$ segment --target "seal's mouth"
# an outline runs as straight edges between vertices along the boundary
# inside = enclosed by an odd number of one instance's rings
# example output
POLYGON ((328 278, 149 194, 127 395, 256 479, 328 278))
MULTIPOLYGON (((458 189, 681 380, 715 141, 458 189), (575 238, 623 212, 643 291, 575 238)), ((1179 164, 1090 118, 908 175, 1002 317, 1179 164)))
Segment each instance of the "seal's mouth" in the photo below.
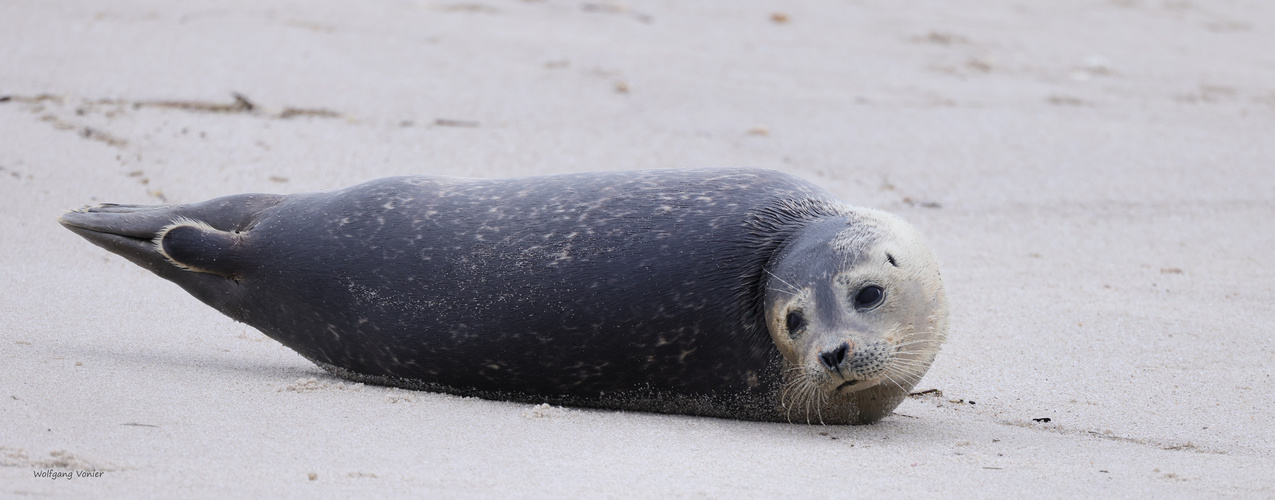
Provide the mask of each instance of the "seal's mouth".
POLYGON ((860 383, 860 380, 849 380, 844 382, 837 386, 836 391, 839 392, 845 389, 850 388, 860 383))

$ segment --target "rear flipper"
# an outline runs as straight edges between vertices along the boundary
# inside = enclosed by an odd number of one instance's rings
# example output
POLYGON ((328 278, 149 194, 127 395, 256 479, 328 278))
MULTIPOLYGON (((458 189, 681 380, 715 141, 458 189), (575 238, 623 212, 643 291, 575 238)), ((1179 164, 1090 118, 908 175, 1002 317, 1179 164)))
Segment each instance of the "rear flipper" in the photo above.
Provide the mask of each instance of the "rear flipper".
POLYGON ((149 270, 163 278, 175 282, 202 301, 237 319, 241 319, 243 313, 236 305, 237 279, 245 264, 243 244, 247 233, 263 213, 283 199, 280 195, 246 194, 224 197, 196 204, 151 206, 104 204, 66 212, 59 220, 65 227, 95 244, 149 270))

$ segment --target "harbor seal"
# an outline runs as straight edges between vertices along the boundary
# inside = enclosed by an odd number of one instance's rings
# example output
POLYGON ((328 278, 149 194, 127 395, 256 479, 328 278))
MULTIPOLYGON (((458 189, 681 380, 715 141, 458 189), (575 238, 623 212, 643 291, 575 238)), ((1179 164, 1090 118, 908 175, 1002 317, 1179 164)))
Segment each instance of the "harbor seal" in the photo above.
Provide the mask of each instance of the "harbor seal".
POLYGON ((946 335, 948 309, 934 254, 913 226, 885 212, 849 206, 808 181, 770 170, 727 168, 571 174, 507 179, 471 179, 431 176, 386 178, 335 191, 287 195, 241 194, 193 204, 149 206, 104 204, 66 212, 59 221, 71 231, 175 283, 206 304, 257 329, 334 374, 355 381, 503 400, 758 420, 838 424, 870 423, 890 413, 928 369, 946 335))

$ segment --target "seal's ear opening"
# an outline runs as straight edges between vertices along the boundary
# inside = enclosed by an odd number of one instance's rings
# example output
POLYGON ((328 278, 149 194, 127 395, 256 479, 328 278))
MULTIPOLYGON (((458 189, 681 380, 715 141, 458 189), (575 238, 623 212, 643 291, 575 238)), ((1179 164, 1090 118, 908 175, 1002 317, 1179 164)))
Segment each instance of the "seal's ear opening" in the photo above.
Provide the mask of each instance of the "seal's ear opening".
POLYGON ((206 223, 182 217, 174 220, 174 223, 162 229, 154 241, 157 250, 173 264, 189 271, 209 273, 237 280, 237 275, 242 269, 242 261, 240 251, 242 239, 240 233, 222 231, 212 227, 206 223))

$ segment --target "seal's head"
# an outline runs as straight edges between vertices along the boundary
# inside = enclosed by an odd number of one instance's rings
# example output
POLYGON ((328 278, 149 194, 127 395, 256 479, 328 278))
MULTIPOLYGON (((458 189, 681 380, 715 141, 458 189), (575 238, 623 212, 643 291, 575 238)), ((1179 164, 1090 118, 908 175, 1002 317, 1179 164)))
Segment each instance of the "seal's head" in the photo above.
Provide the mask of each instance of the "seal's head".
POLYGON ((868 423, 886 415, 901 402, 928 369, 946 335, 948 309, 935 256, 915 228, 891 214, 857 208, 849 215, 822 218, 809 224, 791 236, 768 263, 765 288, 765 312, 770 333, 785 361, 785 386, 780 399, 789 416, 827 423, 868 423))

